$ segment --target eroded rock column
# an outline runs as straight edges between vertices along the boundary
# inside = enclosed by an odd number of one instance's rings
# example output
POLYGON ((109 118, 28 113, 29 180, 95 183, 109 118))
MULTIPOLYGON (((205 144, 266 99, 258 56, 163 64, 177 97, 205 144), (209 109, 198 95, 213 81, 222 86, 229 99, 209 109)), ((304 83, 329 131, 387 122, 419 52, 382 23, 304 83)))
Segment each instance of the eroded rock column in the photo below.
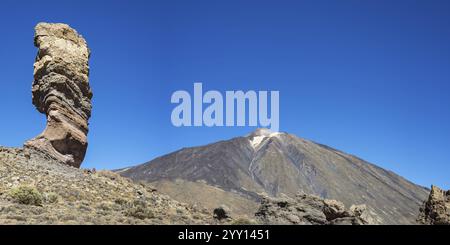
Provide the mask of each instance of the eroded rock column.
POLYGON ((32 88, 33 102, 39 112, 47 114, 47 124, 44 132, 35 138, 25 143, 25 147, 32 148, 43 152, 70 166, 80 167, 86 153, 87 147, 88 121, 91 115, 92 106, 91 101, 93 95, 89 85, 89 67, 88 63, 90 51, 84 38, 66 24, 58 24, 40 23, 35 28, 35 46, 39 49, 34 66, 34 79, 32 88))
POLYGON ((424 202, 421 208, 420 207, 420 212, 418 222, 422 224, 441 225, 450 225, 450 190, 446 191, 441 189, 436 186, 432 186, 430 194, 428 200, 424 202))

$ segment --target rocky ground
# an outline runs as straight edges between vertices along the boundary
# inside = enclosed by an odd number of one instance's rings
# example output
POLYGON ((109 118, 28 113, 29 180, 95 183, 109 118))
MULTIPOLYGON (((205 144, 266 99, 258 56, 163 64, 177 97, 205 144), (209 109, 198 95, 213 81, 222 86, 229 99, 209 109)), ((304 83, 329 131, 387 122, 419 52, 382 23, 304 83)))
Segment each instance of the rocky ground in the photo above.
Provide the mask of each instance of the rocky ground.
POLYGON ((0 147, 0 224, 211 224, 215 223, 212 213, 200 208, 177 202, 164 195, 158 193, 151 187, 145 184, 138 184, 109 171, 100 171, 84 170, 71 167, 59 163, 47 155, 28 150, 0 147))
POLYGON ((47 154, 28 149, 8 148, 0 147, 0 224, 157 224, 308 224, 371 224, 372 220, 364 218, 365 209, 359 207, 346 210, 340 202, 304 195, 296 199, 277 200, 273 199, 265 199, 259 209, 255 209, 256 217, 243 217, 232 215, 226 206, 222 206, 213 210, 178 202, 165 195, 161 194, 150 185, 143 183, 136 183, 115 173, 108 171, 99 171, 75 168, 62 164, 47 154), (337 217, 331 218, 332 213, 337 217))

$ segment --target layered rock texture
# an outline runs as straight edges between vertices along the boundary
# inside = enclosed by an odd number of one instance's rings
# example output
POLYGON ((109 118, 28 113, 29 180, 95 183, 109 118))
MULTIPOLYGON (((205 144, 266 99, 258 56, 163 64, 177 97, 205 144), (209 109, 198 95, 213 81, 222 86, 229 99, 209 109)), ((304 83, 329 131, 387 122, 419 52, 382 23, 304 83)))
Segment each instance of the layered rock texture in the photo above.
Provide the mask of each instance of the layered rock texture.
POLYGON ((433 185, 428 199, 423 205, 420 210, 420 214, 419 217, 418 222, 422 224, 443 225, 450 225, 450 191, 445 191, 433 185))
POLYGON ((334 199, 342 202, 347 206, 364 204, 377 215, 383 224, 415 224, 419 213, 419 208, 427 197, 429 190, 416 185, 394 173, 376 166, 361 159, 330 147, 285 133, 275 133, 261 129, 246 136, 219 142, 204 146, 183 149, 138 166, 120 170, 120 174, 138 181, 147 181, 179 201, 198 204, 209 208, 210 203, 214 203, 216 208, 220 203, 229 206, 231 213, 244 214, 251 218, 262 196, 279 197, 285 194, 293 199, 298 192, 319 196, 324 199, 334 199))
POLYGON ((330 200, 311 195, 299 194, 292 198, 264 198, 260 207, 256 215, 257 222, 262 224, 291 225, 374 225, 382 222, 373 211, 368 210, 365 205, 353 205, 347 210, 343 203, 335 200, 330 200))
POLYGON ((47 114, 47 124, 44 132, 35 138, 25 143, 25 147, 46 153, 62 163, 75 167, 79 167, 84 159, 87 148, 88 121, 91 115, 91 100, 93 95, 89 83, 89 69, 88 62, 90 55, 90 51, 84 38, 66 24, 59 24, 39 23, 35 29, 35 46, 39 49, 34 66, 34 79, 32 88, 33 102, 39 112, 47 114))

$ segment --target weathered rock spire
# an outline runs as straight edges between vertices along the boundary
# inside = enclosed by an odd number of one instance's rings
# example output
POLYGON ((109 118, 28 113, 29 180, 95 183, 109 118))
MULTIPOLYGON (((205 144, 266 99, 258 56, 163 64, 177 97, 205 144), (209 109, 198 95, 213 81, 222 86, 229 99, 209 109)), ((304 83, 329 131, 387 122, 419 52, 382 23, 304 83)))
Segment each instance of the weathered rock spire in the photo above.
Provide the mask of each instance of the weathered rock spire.
POLYGON ((430 194, 428 200, 424 202, 422 207, 420 208, 420 212, 418 222, 422 224, 443 225, 450 225, 450 190, 446 191, 441 189, 436 186, 432 186, 430 194))
POLYGON ((39 23, 35 28, 35 46, 39 49, 34 66, 34 79, 32 88, 33 102, 39 112, 47 114, 47 124, 44 132, 35 138, 25 143, 25 147, 32 148, 46 153, 68 165, 79 167, 84 159, 87 148, 88 121, 91 115, 92 104, 91 106, 92 92, 89 85, 89 67, 88 62, 90 55, 90 51, 84 38, 66 24, 39 23))

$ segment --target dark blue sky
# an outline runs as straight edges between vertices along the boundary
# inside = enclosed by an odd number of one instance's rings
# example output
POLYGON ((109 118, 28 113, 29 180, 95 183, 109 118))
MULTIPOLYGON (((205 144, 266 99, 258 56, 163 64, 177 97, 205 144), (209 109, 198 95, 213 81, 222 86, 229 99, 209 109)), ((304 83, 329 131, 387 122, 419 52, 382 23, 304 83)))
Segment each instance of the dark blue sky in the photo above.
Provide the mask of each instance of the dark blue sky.
POLYGON ((249 133, 255 128, 174 128, 169 119, 174 105, 170 104, 170 96, 174 91, 182 89, 192 91, 194 82, 201 81, 206 90, 280 90, 281 130, 328 145, 361 157, 424 186, 435 184, 450 189, 450 1, 426 0, 384 1, 377 0, 309 1, 94 1, 7 1, 0 2, 0 44, 1 96, 0 145, 19 146, 26 140, 39 134, 45 126, 45 118, 31 105, 31 88, 34 58, 36 53, 33 43, 33 28, 39 21, 68 23, 86 37, 92 51, 91 62, 91 83, 94 93, 94 107, 89 136, 90 144, 84 167, 115 168, 141 163, 183 147, 200 145, 249 133))

